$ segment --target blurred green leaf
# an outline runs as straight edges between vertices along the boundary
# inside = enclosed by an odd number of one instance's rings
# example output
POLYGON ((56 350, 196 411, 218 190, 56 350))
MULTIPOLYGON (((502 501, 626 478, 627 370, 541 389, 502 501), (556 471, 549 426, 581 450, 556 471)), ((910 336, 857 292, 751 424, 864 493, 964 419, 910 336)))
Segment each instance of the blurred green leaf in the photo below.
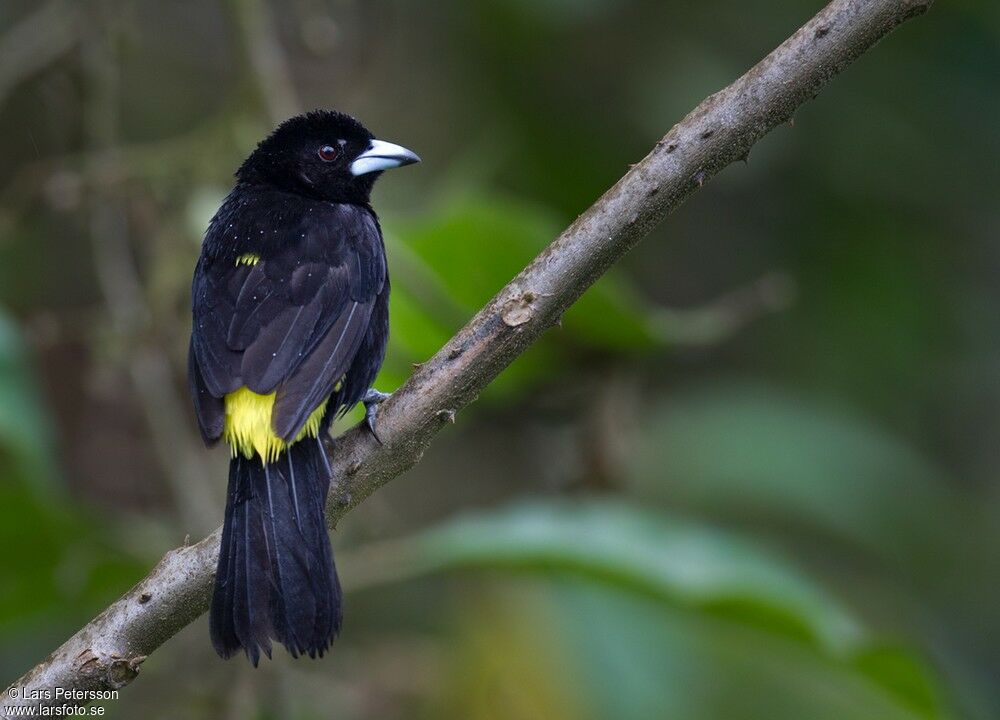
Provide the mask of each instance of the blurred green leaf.
POLYGON ((954 527, 959 507, 941 472, 909 447, 859 415, 830 404, 793 397, 778 388, 756 383, 715 381, 712 386, 673 395, 646 419, 633 458, 633 476, 647 494, 667 497, 694 510, 738 517, 777 520, 865 547, 875 555, 908 558, 922 567, 929 557, 946 557, 955 538, 945 528, 954 527))
MULTIPOLYGON (((535 204, 510 198, 464 194, 451 200, 439 211, 422 220, 391 225, 389 229, 394 286, 419 299, 418 305, 445 329, 455 331, 558 235, 564 224, 559 216, 535 204)), ((638 298, 634 289, 624 276, 613 273, 597 283, 566 315, 560 337, 598 349, 626 351, 653 347, 658 336, 651 330, 648 310, 638 298)))
POLYGON ((14 466, 6 471, 8 476, 13 472, 26 481, 38 486, 49 486, 53 476, 53 465, 51 459, 53 451, 50 429, 41 408, 41 404, 19 332, 11 320, 0 309, 0 396, 3 400, 0 404, 0 463, 6 455, 14 466))
POLYGON ((627 588, 810 642, 830 653, 841 654, 856 644, 862 634, 854 622, 837 604, 812 587, 788 565, 752 545, 719 530, 667 518, 625 506, 594 503, 569 506, 541 505, 519 506, 491 516, 461 519, 429 532, 418 540, 419 557, 428 569, 492 565, 538 569, 579 571, 627 588))
POLYGON ((365 569, 379 580, 459 569, 503 568, 548 573, 573 573, 677 607, 809 647, 814 653, 855 672, 922 717, 943 717, 936 701, 937 692, 929 673, 911 656, 879 644, 842 605, 780 556, 727 531, 616 504, 592 502, 575 504, 541 503, 517 506, 482 516, 457 519, 381 550, 382 570, 388 575, 378 578, 379 561, 366 558, 365 569))
POLYGON ((476 310, 522 269, 546 244, 556 237, 562 226, 557 217, 538 206, 509 199, 466 196, 455 200, 427 218, 392 228, 402 243, 420 258, 437 278, 452 300, 466 311, 476 310))
POLYGON ((606 584, 590 582, 584 575, 531 575, 480 578, 474 586, 462 585, 462 601, 455 605, 457 632, 448 647, 445 686, 429 717, 504 718, 511 720, 546 717, 532 712, 542 700, 552 717, 571 717, 581 720, 648 720, 652 718, 682 718, 689 720, 804 718, 811 720, 913 720, 941 715, 921 713, 856 672, 855 667, 810 651, 798 643, 734 623, 725 622, 661 602, 650 596, 622 592, 606 584), (506 697, 521 698, 522 692, 535 702, 505 702, 506 697))
POLYGON ((938 717, 939 698, 927 668, 918 662, 914 656, 901 647, 893 645, 873 643, 856 653, 854 664, 866 675, 874 679, 881 685, 891 690, 895 696, 904 700, 909 708, 925 717, 938 717))

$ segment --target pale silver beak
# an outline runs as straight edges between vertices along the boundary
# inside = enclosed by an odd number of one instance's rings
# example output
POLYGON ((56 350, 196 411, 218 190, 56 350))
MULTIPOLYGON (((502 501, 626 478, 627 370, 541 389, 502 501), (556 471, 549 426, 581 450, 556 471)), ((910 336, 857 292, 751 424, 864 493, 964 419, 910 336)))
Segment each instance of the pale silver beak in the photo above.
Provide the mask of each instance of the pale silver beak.
POLYGON ((380 171, 420 162, 420 158, 410 150, 399 145, 376 139, 371 141, 370 147, 352 162, 349 169, 352 175, 358 176, 373 172, 380 171))

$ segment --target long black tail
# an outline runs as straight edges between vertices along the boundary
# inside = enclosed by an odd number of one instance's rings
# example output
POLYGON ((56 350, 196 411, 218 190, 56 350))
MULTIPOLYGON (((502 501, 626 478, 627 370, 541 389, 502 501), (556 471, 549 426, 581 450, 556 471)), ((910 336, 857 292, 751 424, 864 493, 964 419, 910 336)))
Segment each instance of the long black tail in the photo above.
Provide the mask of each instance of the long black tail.
POLYGON ((210 618, 210 634, 217 654, 228 659, 241 648, 255 667, 262 651, 270 658, 272 638, 283 644, 294 658, 303 653, 313 657, 322 656, 340 629, 342 616, 341 593, 325 523, 324 509, 329 483, 329 469, 320 441, 308 438, 295 444, 272 463, 264 465, 259 458, 234 457, 230 463, 228 497, 210 618))

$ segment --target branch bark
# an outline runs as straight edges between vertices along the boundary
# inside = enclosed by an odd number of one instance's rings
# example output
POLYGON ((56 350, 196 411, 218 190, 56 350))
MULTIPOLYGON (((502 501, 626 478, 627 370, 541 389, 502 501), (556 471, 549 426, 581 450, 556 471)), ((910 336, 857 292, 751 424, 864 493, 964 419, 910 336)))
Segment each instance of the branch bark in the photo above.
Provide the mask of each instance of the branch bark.
MULTIPOLYGON (((901 23, 926 11, 933 0, 835 0, 732 85, 704 100, 511 282, 401 388, 380 410, 379 430, 384 446, 357 428, 328 443, 334 480, 327 508, 331 525, 386 483, 417 463, 436 433, 539 336, 554 325, 573 302, 662 219, 724 167, 747 156, 752 146, 771 129, 788 121, 798 107, 816 96, 824 85, 901 23)), ((197 544, 168 552, 150 574, 13 685, 17 698, 6 695, 3 706, 72 704, 55 696, 55 689, 87 691, 120 688, 132 681, 145 657, 207 609, 221 532, 217 530, 197 544)))

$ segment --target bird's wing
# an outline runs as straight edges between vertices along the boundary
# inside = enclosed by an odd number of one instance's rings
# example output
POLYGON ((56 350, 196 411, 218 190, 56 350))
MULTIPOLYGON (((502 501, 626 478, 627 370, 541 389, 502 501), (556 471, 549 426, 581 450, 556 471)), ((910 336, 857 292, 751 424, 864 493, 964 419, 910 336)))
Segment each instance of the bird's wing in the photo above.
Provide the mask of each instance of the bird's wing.
MULTIPOLYGON (((378 226, 367 210, 329 206, 326 212, 311 215, 280 250, 252 264, 203 259, 198 268, 193 289, 194 322, 191 351, 193 393, 201 386, 210 398, 219 398, 243 386, 258 394, 277 393, 270 423, 278 436, 289 441, 296 436, 311 413, 333 392, 334 387, 350 366, 367 329, 375 299, 385 283, 386 271, 378 226)), ((216 405, 203 399, 200 403, 196 394, 199 422, 208 440, 222 432, 216 405)))
POLYGON ((203 254, 196 267, 192 287, 193 321, 188 363, 188 381, 203 439, 209 443, 219 440, 223 431, 224 421, 224 395, 242 386, 240 371, 241 353, 227 345, 228 326, 235 309, 235 300, 251 269, 248 265, 232 262, 223 264, 203 254))

